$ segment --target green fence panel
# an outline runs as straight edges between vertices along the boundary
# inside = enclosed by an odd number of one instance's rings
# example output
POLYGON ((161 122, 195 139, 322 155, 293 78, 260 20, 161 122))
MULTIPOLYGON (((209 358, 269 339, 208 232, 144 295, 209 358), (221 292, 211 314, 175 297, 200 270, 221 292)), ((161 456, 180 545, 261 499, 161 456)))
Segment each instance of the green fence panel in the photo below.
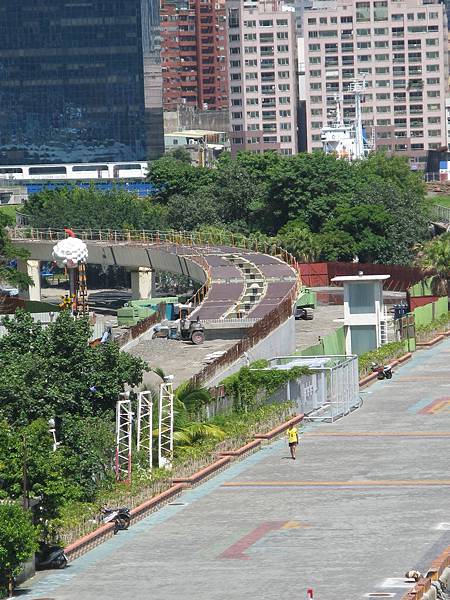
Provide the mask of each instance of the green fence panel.
POLYGON ((337 330, 323 338, 323 346, 325 355, 340 355, 345 354, 345 340, 344 327, 337 328, 337 330))
POLYGON ((414 310, 415 323, 416 327, 424 326, 430 324, 433 320, 438 319, 448 313, 448 301, 447 297, 442 297, 432 303, 419 307, 414 310))

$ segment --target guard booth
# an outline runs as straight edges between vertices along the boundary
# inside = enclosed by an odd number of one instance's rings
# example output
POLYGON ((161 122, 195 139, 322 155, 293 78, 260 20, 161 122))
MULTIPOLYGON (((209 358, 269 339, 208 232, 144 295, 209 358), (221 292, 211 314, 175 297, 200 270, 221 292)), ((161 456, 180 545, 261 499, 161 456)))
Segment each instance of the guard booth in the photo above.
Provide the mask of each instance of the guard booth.
POLYGON ((388 317, 383 302, 383 284, 391 275, 365 275, 361 272, 356 276, 342 276, 334 277, 331 281, 344 284, 344 325, 346 349, 346 353, 359 355, 378 348, 387 342, 387 325, 388 317))

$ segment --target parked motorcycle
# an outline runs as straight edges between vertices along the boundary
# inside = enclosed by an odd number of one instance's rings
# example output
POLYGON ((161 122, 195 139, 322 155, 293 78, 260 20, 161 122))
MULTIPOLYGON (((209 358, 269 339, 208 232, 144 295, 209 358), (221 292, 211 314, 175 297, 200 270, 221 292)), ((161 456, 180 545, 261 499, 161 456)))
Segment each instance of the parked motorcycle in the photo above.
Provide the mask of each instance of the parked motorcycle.
POLYGON ((127 530, 130 524, 131 520, 131 516, 130 511, 127 507, 123 507, 115 509, 110 508, 105 506, 101 508, 102 521, 104 524, 114 522, 114 536, 121 530, 127 530))
POLYGON ((372 362, 371 367, 372 372, 377 373, 377 380, 391 379, 393 374, 392 371, 392 366, 388 364, 389 365, 378 365, 377 363, 373 363, 372 362))
POLYGON ((64 548, 56 545, 51 545, 44 542, 40 542, 38 551, 36 554, 36 567, 38 570, 55 569, 62 569, 66 567, 68 563, 68 559, 64 552, 64 548))

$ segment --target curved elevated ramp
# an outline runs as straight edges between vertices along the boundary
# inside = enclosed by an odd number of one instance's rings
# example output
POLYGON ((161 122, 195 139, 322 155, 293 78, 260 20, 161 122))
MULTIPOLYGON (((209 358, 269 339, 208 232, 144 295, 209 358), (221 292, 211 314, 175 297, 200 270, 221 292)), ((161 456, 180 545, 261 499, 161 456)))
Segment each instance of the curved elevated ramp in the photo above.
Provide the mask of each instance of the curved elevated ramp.
MULTIPOLYGON (((195 300, 197 306, 195 313, 202 321, 236 319, 250 319, 254 322, 264 317, 287 297, 291 297, 295 301, 299 282, 298 267, 293 257, 279 248, 274 248, 275 256, 262 252, 234 246, 207 244, 205 240, 194 234, 179 234, 141 231, 136 232, 96 231, 74 231, 88 246, 89 262, 95 264, 120 266, 135 269, 143 267, 185 275, 203 285, 195 300)), ((51 259, 52 247, 57 241, 67 236, 63 231, 16 228, 9 231, 14 244, 27 250, 33 260, 47 261, 51 259)))

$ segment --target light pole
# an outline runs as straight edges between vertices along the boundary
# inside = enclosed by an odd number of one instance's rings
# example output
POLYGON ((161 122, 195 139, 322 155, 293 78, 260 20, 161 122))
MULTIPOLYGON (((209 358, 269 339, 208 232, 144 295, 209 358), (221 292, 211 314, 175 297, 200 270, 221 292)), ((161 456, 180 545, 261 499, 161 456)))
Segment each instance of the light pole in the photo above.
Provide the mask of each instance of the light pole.
POLYGON ((49 433, 52 435, 53 441, 53 451, 55 452, 60 444, 60 442, 57 442, 56 435, 55 423, 55 419, 54 418, 50 418, 48 422, 49 429, 49 433))

